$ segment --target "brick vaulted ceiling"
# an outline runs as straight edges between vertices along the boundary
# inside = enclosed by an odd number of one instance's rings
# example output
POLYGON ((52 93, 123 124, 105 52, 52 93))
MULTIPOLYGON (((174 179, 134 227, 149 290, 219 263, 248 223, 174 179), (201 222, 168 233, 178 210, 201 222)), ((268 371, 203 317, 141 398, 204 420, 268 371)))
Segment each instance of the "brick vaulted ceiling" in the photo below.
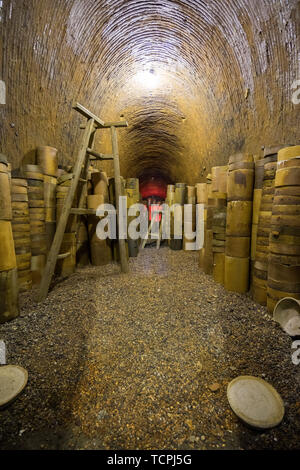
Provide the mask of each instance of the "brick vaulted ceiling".
MULTIPOLYGON (((192 184, 203 180, 211 166, 226 163, 229 155, 238 150, 260 153, 261 145, 299 142, 299 105, 292 103, 293 85, 300 79, 299 54, 300 3, 296 0, 24 0, 2 0, 0 11, 0 79, 6 83, 6 105, 0 105, 0 149, 17 168, 21 160, 32 161, 36 145, 51 145, 58 148, 61 163, 71 162, 78 148, 81 118, 72 109, 73 99, 78 101, 106 120, 126 118, 130 127, 119 131, 120 141, 121 171, 124 177, 138 176, 145 180, 155 177, 170 181, 180 181, 192 184)), ((107 131, 99 131, 98 151, 109 151, 109 136, 107 131)))

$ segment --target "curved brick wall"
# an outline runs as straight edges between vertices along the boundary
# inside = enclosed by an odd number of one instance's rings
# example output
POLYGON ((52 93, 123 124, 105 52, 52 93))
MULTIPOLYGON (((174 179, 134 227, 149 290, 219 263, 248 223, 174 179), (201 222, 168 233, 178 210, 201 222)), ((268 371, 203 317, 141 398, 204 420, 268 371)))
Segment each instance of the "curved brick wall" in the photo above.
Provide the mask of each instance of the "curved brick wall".
MULTIPOLYGON (((6 105, 0 104, 0 151, 7 154, 14 167, 19 166, 21 160, 33 161, 36 145, 53 145, 59 149, 60 161, 64 163, 71 161, 78 146, 80 117, 71 108, 73 99, 78 101, 106 120, 126 118, 131 126, 120 132, 121 173, 126 177, 141 177, 145 183, 154 176, 167 181, 182 181, 191 184, 202 180, 212 165, 226 163, 229 155, 239 149, 259 153, 261 145, 299 142, 299 105, 292 103, 292 84, 299 78, 299 2, 295 0, 177 0, 2 0, 0 37, 3 46, 0 52, 0 79, 7 85, 6 105), (158 81, 155 88, 148 80, 158 81)), ((109 133, 103 130, 96 145, 100 152, 109 150, 109 133)))

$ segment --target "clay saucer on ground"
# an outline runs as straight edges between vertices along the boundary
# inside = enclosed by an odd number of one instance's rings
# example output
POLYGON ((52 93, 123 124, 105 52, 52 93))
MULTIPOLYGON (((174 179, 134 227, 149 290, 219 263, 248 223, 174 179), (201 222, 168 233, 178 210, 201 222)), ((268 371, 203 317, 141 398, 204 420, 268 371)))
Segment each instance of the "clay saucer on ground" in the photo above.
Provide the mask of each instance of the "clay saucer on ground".
POLYGON ((261 429, 268 429, 276 426, 282 421, 284 414, 284 407, 282 399, 276 390, 267 382, 261 378, 250 376, 240 376, 230 382, 227 388, 227 396, 231 407, 237 416, 250 426, 261 429))
POLYGON ((26 386, 28 379, 28 374, 26 370, 21 367, 12 365, 9 365, 0 367, 0 408, 6 405, 16 398, 26 386))
POLYGON ((300 301, 296 299, 289 297, 285 297, 279 301, 276 305, 274 309, 273 315, 273 319, 280 324, 284 331, 291 336, 300 336, 300 301))

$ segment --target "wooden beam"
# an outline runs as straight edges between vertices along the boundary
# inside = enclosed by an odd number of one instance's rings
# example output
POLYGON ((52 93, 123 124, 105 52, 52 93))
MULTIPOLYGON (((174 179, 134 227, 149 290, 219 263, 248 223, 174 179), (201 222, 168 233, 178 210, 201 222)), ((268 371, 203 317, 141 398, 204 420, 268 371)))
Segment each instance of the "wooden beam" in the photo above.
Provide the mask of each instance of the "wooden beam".
POLYGON ((104 127, 105 123, 98 117, 94 114, 92 113, 80 104, 78 103, 74 103, 73 105, 73 109, 74 109, 80 113, 82 115, 88 119, 93 119, 95 123, 101 127, 104 127))
POLYGON ((68 258, 71 254, 70 252, 65 252, 67 253, 59 254, 57 258, 59 260, 60 260, 68 258))
POLYGON ((96 215, 96 209, 80 208, 72 208, 71 207, 70 214, 75 215, 96 215))
MULTIPOLYGON (((84 124, 82 124, 78 127, 82 130, 84 130, 86 127, 86 125, 84 124)), ((99 126, 98 125, 94 125, 95 130, 99 129, 99 126)))
POLYGON ((105 128, 109 128, 114 127, 119 128, 124 127, 128 127, 128 122, 126 121, 120 121, 118 122, 105 122, 103 126, 105 128))
MULTIPOLYGON (((119 198, 121 195, 121 187, 120 172, 119 155, 116 129, 113 125, 111 128, 112 148, 114 159, 114 167, 115 189, 117 215, 119 234, 120 232, 120 226, 121 226, 119 214, 119 198)), ((121 267, 122 272, 127 273, 129 272, 129 268, 128 263, 126 251, 125 240, 119 238, 118 242, 119 248, 121 267)))
MULTIPOLYGON (((96 209, 84 208, 71 208, 70 213, 70 214, 77 215, 96 215, 96 209)), ((104 211, 109 214, 114 214, 115 212, 114 210, 110 210, 108 211, 104 211)))
POLYGON ((93 150, 90 148, 88 148, 87 151, 88 154, 93 156, 97 160, 113 160, 114 156, 110 154, 104 154, 98 153, 93 150))

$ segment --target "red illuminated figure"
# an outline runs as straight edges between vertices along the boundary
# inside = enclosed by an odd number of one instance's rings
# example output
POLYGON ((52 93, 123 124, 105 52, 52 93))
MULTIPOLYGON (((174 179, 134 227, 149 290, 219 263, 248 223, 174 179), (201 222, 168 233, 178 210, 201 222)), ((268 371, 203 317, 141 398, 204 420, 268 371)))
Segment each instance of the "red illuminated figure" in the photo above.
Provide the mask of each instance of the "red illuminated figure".
MULTIPOLYGON (((155 199, 149 198, 148 201, 149 220, 150 222, 152 219, 152 214, 157 212, 161 210, 162 208, 161 202, 159 202, 155 199)), ((156 218, 155 220, 156 222, 161 221, 162 213, 161 215, 161 212, 156 214, 156 218)))

